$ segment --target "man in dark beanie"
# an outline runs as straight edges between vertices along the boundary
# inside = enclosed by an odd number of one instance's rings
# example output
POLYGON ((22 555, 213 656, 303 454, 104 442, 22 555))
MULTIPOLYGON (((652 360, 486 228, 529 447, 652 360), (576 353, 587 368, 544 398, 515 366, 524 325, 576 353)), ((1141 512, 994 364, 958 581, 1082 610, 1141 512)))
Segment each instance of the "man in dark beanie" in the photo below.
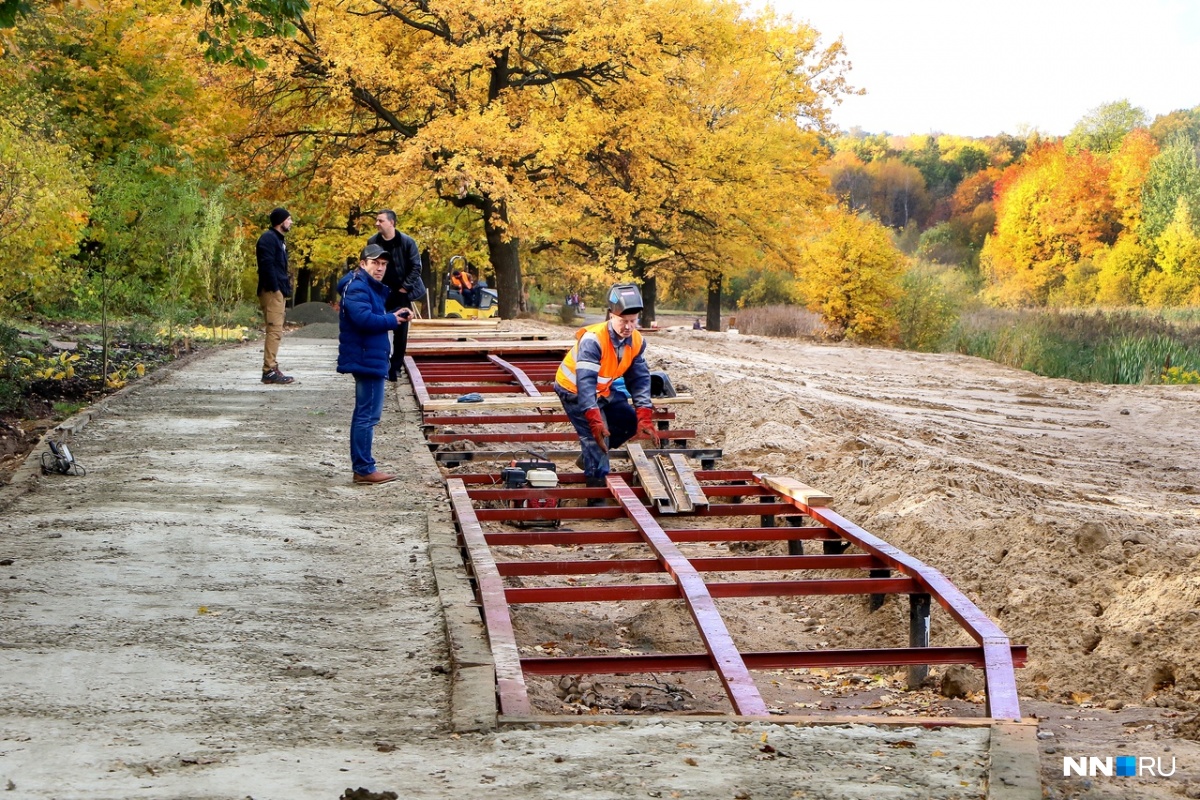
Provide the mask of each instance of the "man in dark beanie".
POLYGON ((283 374, 278 368, 277 355, 282 336, 285 313, 285 298, 291 296, 292 290, 291 278, 288 269, 288 259, 284 237, 292 225, 291 215, 286 209, 280 207, 271 211, 269 216, 270 226, 259 238, 256 245, 256 254, 258 273, 258 296, 265 319, 265 334, 262 382, 268 384, 291 384, 295 378, 283 374))

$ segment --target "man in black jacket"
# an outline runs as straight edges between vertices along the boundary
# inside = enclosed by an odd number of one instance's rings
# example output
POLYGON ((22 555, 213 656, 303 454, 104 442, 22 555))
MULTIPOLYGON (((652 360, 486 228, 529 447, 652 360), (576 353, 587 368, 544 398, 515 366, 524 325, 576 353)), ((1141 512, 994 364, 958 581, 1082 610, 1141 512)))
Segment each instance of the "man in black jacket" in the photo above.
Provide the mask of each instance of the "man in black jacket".
POLYGON ((275 208, 270 214, 270 227, 259 238, 256 245, 256 256, 258 272, 258 296, 265 320, 265 334, 262 382, 268 384, 291 384, 295 378, 283 374, 278 368, 277 355, 282 336, 285 313, 285 298, 292 295, 291 278, 288 269, 288 258, 284 236, 293 224, 290 213, 285 208, 275 208))
MULTIPOLYGON (((389 254, 388 265, 382 281, 391 290, 384 306, 389 313, 401 308, 412 309, 414 303, 423 299, 427 291, 421 277, 422 265, 417 244, 413 238, 396 230, 396 214, 389 208, 376 213, 375 222, 378 232, 369 239, 367 243, 381 246, 389 254)), ((403 368, 409 325, 406 320, 395 330, 387 380, 394 382, 403 368)))

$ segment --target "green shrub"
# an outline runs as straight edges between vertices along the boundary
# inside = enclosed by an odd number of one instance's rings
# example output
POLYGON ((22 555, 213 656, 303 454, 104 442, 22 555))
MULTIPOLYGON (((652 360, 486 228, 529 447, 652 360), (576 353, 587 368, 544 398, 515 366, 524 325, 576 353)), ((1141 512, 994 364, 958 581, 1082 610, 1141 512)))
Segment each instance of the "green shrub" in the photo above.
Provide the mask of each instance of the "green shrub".
POLYGON ((940 349, 947 335, 957 322, 960 311, 960 303, 941 279, 939 270, 929 267, 917 267, 906 272, 900 279, 901 296, 896 305, 900 336, 900 346, 905 349, 932 352, 940 349))
POLYGON ((24 409, 24 383, 22 363, 17 359, 21 358, 19 333, 16 329, 0 323, 0 413, 21 413, 24 409))

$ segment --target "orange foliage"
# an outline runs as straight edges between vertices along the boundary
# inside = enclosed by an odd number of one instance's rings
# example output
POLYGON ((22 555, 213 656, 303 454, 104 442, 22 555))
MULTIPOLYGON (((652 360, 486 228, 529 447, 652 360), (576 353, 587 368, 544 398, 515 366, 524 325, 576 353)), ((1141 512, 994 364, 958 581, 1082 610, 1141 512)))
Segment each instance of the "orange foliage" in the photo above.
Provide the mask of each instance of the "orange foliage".
POLYGON ((1070 155, 1060 143, 1044 145, 1002 174, 995 186, 996 229, 985 245, 980 262, 989 283, 986 298, 1000 305, 1045 305, 1053 291, 1064 283, 1068 268, 1114 241, 1119 230, 1106 161, 1084 150, 1070 155))

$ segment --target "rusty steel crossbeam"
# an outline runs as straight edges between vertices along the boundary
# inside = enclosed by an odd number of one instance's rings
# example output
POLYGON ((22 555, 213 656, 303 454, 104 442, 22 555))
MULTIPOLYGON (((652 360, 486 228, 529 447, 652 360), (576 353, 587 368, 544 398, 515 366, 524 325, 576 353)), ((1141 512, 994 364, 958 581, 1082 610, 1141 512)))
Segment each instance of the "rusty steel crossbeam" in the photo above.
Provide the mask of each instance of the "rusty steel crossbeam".
MULTIPOLYGON (((458 432, 451 434, 430 434, 426 436, 427 441, 440 444, 463 440, 481 443, 518 442, 557 442, 578 441, 578 434, 572 431, 514 431, 510 432, 458 432)), ((695 430, 672 431, 672 438, 687 439, 695 438, 695 430)))
POLYGON ((405 371, 407 374, 414 394, 420 406, 423 407, 430 402, 431 398, 424 382, 421 372, 414 359, 411 355, 406 355, 404 359, 405 371))
MULTIPOLYGON (((893 594, 913 594, 925 591, 913 578, 881 578, 734 582, 702 582, 709 600, 720 598, 851 595, 884 593, 893 594)), ((589 586, 508 588, 504 595, 511 605, 527 604, 662 599, 679 599, 682 590, 674 584, 622 584, 589 586)))
MULTIPOLYGON (((663 531, 674 541, 680 543, 715 542, 784 541, 801 539, 806 540, 843 541, 840 537, 828 528, 816 527, 790 528, 778 527, 760 528, 677 529, 669 528, 663 531)), ((551 544, 560 545, 641 543, 642 539, 637 531, 591 530, 572 531, 559 529, 554 531, 489 532, 484 535, 490 545, 520 545, 551 544)))
MULTIPOLYGON (((422 424, 435 426, 452 425, 473 425, 518 424, 568 423, 570 418, 564 413, 555 413, 551 414, 497 414, 425 415, 422 420, 422 424)), ((676 412, 656 409, 653 414, 654 420, 676 420, 676 412)), ((557 403, 557 396, 549 399, 557 403)))
POLYGON ((494 663, 500 707, 503 714, 530 715, 531 709, 508 605, 505 599, 503 581, 497 570, 465 487, 460 481, 451 478, 446 482, 450 498, 471 563, 477 585, 476 590, 482 610, 494 663))
MULTIPOLYGON (((689 559, 698 572, 812 570, 857 570, 878 568, 882 563, 872 555, 840 554, 834 555, 756 556, 752 557, 728 556, 689 559)), ((611 572, 626 573, 658 573, 666 570, 658 559, 598 559, 594 560, 548 561, 514 561, 496 562, 500 576, 569 575, 602 574, 611 572)))
POLYGON ((607 477, 608 486, 626 513, 638 528, 676 582, 699 632, 719 678, 724 686, 736 713, 743 715, 766 715, 768 711, 717 610, 714 602, 703 580, 621 478, 607 477))
MULTIPOLYGON (((946 647, 851 649, 808 651, 760 652, 743 652, 742 657, 748 668, 756 671, 790 669, 865 666, 896 666, 946 664, 965 664, 983 668, 987 658, 983 648, 975 646, 950 646, 946 647)), ((533 657, 522 658, 521 664, 526 674, 547 676, 585 674, 618 675, 681 672, 711 671, 711 660, 707 654, 647 654, 643 655, 533 657)), ((1027 659, 1027 647, 1013 644, 1009 650, 1011 660, 1023 666, 1027 659)))
POLYGON ((432 396, 460 395, 475 392, 483 394, 516 394, 526 396, 519 386, 511 382, 501 383, 426 383, 428 393, 432 396))

